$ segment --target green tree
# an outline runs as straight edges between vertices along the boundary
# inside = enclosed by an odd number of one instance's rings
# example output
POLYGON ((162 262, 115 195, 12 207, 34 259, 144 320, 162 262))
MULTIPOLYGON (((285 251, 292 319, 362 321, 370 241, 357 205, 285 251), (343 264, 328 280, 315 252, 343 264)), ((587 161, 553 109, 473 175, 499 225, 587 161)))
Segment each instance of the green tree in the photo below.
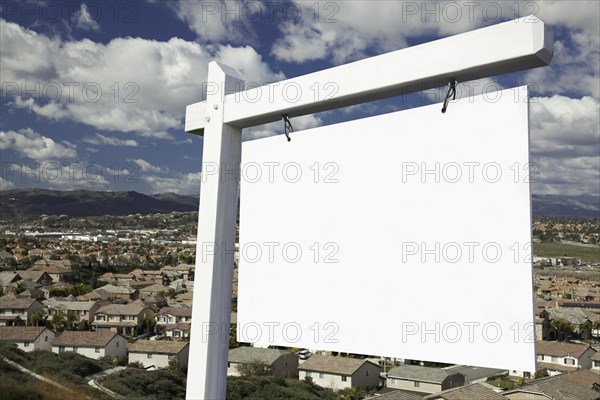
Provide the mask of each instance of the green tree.
POLYGON ((28 324, 32 326, 38 326, 43 325, 42 322, 45 322, 44 314, 42 310, 37 310, 30 314, 29 318, 28 319, 28 324))
POLYGON ((245 377, 252 376, 265 376, 270 375, 271 369, 268 365, 260 362, 253 362, 251 363, 237 364, 237 369, 241 376, 245 377))
POLYGON ((66 326, 67 321, 65 313, 61 310, 59 310, 53 315, 51 321, 53 326, 57 333, 58 334, 62 333, 64 330, 66 326))

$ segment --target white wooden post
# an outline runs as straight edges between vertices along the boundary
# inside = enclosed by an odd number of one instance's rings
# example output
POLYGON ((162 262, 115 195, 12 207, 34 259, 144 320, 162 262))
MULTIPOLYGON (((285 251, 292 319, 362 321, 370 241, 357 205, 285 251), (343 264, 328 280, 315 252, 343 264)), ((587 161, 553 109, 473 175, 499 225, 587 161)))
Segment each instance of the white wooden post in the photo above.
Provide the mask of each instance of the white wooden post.
POLYGON ((231 68, 216 62, 211 62, 208 69, 207 102, 208 107, 204 116, 205 120, 203 152, 203 167, 197 237, 195 282, 194 289, 192 319, 194 323, 191 336, 186 399, 211 399, 220 400, 225 399, 231 305, 231 298, 233 271, 233 258, 236 230, 237 207, 241 154, 241 129, 224 123, 223 119, 226 94, 243 88, 244 82, 237 72, 231 68))

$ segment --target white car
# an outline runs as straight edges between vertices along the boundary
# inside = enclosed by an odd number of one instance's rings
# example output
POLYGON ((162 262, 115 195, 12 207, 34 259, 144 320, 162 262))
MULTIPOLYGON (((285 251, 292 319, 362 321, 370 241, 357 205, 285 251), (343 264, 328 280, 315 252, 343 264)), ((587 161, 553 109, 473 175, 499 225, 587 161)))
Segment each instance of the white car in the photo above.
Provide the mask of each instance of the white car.
POLYGON ((312 356, 312 353, 308 350, 302 350, 297 353, 300 360, 305 360, 312 356))

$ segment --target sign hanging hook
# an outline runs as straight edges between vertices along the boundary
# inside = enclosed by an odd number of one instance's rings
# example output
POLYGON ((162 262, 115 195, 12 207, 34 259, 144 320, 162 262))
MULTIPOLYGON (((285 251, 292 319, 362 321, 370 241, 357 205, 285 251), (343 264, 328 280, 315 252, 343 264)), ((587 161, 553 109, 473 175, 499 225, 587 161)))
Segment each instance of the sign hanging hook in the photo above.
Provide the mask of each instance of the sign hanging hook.
POLYGON ((441 111, 444 113, 447 111, 448 106, 451 95, 453 100, 457 99, 456 98, 456 86, 458 82, 456 79, 452 78, 451 79, 448 85, 448 90, 445 98, 443 107, 441 111))
POLYGON ((284 123, 284 133, 286 136, 289 143, 291 140, 289 133, 294 131, 288 114, 282 114, 282 118, 284 123))

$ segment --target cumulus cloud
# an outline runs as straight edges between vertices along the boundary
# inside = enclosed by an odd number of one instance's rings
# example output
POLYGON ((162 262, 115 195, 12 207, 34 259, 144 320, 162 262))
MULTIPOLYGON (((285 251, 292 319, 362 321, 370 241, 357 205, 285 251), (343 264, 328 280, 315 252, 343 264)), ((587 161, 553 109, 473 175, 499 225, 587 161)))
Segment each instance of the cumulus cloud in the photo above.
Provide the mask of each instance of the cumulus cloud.
POLYGON ((0 177, 0 191, 4 191, 7 190, 14 188, 14 183, 10 181, 3 179, 5 178, 0 177))
POLYGON ((120 146, 129 146, 133 147, 138 146, 138 142, 133 139, 122 139, 115 137, 111 137, 100 134, 95 134, 94 136, 90 136, 82 138, 82 142, 94 145, 120 146))
POLYGON ((65 141, 58 143, 48 137, 41 135, 30 128, 26 128, 18 131, 0 131, 0 150, 11 149, 23 156, 37 161, 55 159, 72 159, 78 156, 74 145, 65 141))
POLYGON ((577 99, 559 95, 532 99, 530 107, 531 151, 531 160, 538 166, 537 181, 533 186, 536 193, 562 194, 589 194, 600 195, 600 106, 599 101, 588 96, 577 99))
POLYGON ((72 20, 76 27, 83 30, 94 31, 99 31, 100 27, 98 23, 91 14, 86 3, 82 3, 79 10, 73 14, 72 20))
POLYGON ((211 1, 197 0, 199 1, 179 0, 169 4, 179 19, 187 24, 190 29, 197 34, 199 40, 205 42, 251 43, 256 37, 252 22, 256 14, 262 12, 262 3, 257 1, 237 0, 211 1))
POLYGON ((173 192, 181 194, 192 195, 196 196, 199 194, 201 178, 201 174, 199 173, 180 173, 168 176, 163 176, 146 174, 142 178, 152 189, 156 193, 162 193, 173 192))
POLYGON ((137 168, 143 172, 160 173, 169 172, 168 168, 162 168, 154 165, 145 160, 141 159, 128 159, 128 161, 137 165, 137 168))
POLYGON ((70 120, 89 125, 101 130, 113 130, 136 133, 146 137, 169 138, 168 129, 181 129, 186 106, 203 98, 201 91, 207 78, 207 64, 214 59, 224 62, 241 71, 245 79, 250 82, 269 82, 283 78, 283 74, 273 72, 253 48, 218 45, 205 46, 177 38, 173 38, 166 42, 136 38, 116 38, 105 44, 85 39, 78 41, 63 41, 57 37, 50 38, 9 22, 0 19, 0 34, 3 44, 0 50, 3 66, 0 73, 6 96, 13 99, 12 106, 26 109, 44 118, 52 120, 70 120), (144 68, 140 68, 138 63, 131 60, 143 60, 144 68), (23 52, 24 47, 31 51, 23 52))

